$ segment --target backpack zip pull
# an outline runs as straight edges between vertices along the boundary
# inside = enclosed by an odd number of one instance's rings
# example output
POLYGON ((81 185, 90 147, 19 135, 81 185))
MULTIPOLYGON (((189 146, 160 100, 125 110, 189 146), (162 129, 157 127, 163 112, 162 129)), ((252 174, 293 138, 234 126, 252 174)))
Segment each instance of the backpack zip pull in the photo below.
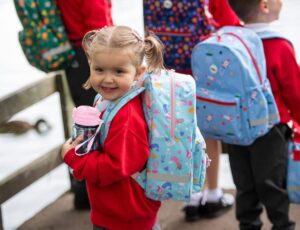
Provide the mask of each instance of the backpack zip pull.
POLYGON ((222 33, 216 33, 217 41, 220 42, 222 41, 221 34, 222 33))

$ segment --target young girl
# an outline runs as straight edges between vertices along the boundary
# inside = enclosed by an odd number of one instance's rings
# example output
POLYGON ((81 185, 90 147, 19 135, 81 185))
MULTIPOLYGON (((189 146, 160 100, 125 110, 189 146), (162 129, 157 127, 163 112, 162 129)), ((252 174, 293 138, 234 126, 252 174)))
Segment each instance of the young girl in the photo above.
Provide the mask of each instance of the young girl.
MULTIPOLYGON (((80 136, 74 141, 68 140, 63 146, 61 154, 64 160, 73 170, 74 177, 80 180, 85 179, 86 181, 91 208, 91 220, 95 229, 123 230, 151 230, 155 224, 156 217, 161 202, 152 200, 146 197, 143 190, 131 176, 144 168, 149 155, 148 130, 143 111, 140 96, 137 96, 120 109, 112 121, 109 131, 103 146, 97 150, 83 156, 75 156, 74 148, 81 140, 80 136)), ((156 38, 150 35, 143 39, 131 28, 124 26, 105 27, 101 30, 88 32, 83 39, 83 46, 89 62, 91 74, 89 79, 85 86, 91 87, 107 100, 116 100, 125 94, 143 74, 146 69, 144 65, 144 59, 147 64, 147 71, 158 71, 163 68, 162 45, 156 38)))

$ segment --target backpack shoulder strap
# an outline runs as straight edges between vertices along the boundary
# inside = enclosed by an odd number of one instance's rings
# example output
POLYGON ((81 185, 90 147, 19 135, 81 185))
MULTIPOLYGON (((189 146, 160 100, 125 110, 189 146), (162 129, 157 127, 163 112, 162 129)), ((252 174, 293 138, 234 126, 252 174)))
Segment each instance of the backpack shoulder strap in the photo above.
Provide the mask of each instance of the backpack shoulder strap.
POLYGON ((281 38, 285 39, 281 34, 276 31, 270 30, 267 30, 263 31, 257 32, 258 36, 262 39, 268 39, 277 38, 281 38))
POLYGON ((293 48, 293 45, 291 41, 287 38, 278 32, 273 30, 265 30, 267 31, 262 31, 257 33, 259 37, 263 40, 269 39, 273 39, 276 38, 285 40, 290 43, 290 44, 293 48))
POLYGON ((267 30, 265 31, 257 32, 258 36, 263 40, 266 39, 270 39, 277 38, 286 40, 291 43, 289 39, 280 33, 276 31, 272 30, 267 30))
POLYGON ((95 98, 94 96, 93 106, 96 106, 97 104, 101 99, 102 98, 100 94, 96 94, 95 98))
POLYGON ((144 91, 146 89, 143 87, 136 87, 132 89, 119 99, 110 103, 104 113, 102 117, 103 123, 104 125, 101 126, 100 133, 100 142, 102 147, 107 136, 111 121, 112 121, 114 117, 121 108, 131 100, 144 91))

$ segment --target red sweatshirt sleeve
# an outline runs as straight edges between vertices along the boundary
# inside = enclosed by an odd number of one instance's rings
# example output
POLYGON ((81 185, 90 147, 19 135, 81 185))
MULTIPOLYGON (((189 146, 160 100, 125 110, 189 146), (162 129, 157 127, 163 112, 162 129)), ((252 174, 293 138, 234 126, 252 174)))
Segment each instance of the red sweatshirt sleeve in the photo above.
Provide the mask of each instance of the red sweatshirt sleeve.
POLYGON ((282 65, 279 66, 280 70, 279 70, 283 75, 279 76, 281 84, 281 92, 283 99, 289 110, 292 118, 300 124, 300 95, 299 91, 300 87, 300 75, 298 65, 295 57, 295 53, 293 48, 288 41, 282 40, 282 45, 284 48, 279 56, 281 57, 281 61, 282 65))
POLYGON ((272 39, 268 40, 263 40, 265 51, 268 68, 268 76, 270 80, 275 99, 279 97, 281 98, 277 104, 280 110, 289 110, 287 111, 282 111, 281 114, 289 114, 291 118, 299 123, 300 121, 300 95, 299 91, 300 87, 300 74, 298 65, 296 59, 294 50, 291 44, 287 40, 281 39, 272 39), (282 104, 279 102, 282 100, 282 104))
POLYGON ((145 122, 143 113, 141 107, 136 111, 134 107, 141 105, 134 102, 130 102, 120 110, 112 122, 110 128, 109 132, 104 144, 104 151, 95 151, 84 156, 79 157, 74 154, 74 149, 70 150, 65 156, 64 160, 73 170, 74 177, 80 180, 82 179, 105 186, 129 177, 133 174, 142 170, 146 163, 149 153, 149 146, 147 138, 148 132, 147 126, 145 122))
POLYGON ((110 1, 106 0, 99 0, 89 1, 83 0, 81 3, 81 7, 83 15, 82 16, 83 24, 84 28, 83 28, 85 33, 96 28, 101 28, 109 23, 112 24, 111 11, 110 13, 111 8, 111 4, 110 1))
POLYGON ((209 10, 212 15, 217 27, 227 26, 232 25, 237 25, 237 26, 241 24, 239 19, 232 9, 231 8, 227 1, 228 0, 210 0, 209 3, 209 10))

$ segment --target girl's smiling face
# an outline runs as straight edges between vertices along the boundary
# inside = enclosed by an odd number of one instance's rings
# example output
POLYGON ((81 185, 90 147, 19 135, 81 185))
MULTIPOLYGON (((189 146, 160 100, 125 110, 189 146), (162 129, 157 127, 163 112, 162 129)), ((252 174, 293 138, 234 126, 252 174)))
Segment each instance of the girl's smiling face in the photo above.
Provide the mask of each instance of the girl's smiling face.
POLYGON ((133 64, 132 55, 128 49, 123 50, 118 48, 101 47, 97 46, 98 50, 94 52, 90 60, 90 82, 94 90, 98 92, 104 99, 110 100, 114 100, 122 96, 129 91, 135 81, 144 73, 145 69, 143 66, 137 67, 133 64))

